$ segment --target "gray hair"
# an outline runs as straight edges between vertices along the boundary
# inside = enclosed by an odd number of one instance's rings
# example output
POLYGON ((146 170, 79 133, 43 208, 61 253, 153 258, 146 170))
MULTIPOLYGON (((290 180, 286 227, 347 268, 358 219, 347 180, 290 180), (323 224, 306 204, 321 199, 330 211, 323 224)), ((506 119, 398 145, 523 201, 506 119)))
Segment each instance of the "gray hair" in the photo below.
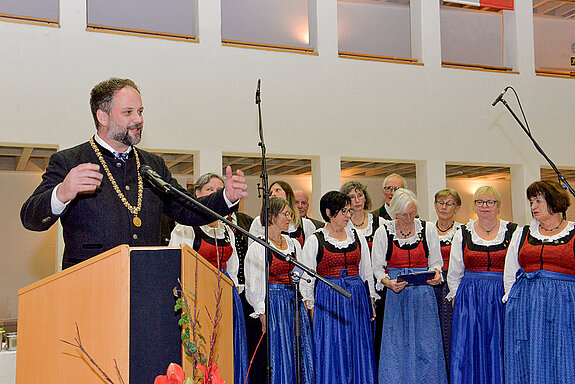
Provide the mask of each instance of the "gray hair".
POLYGON ((364 209, 367 210, 371 208, 371 199, 369 194, 367 190, 367 186, 359 181, 355 180, 346 182, 340 189, 340 192, 346 195, 353 191, 358 190, 363 194, 365 198, 364 209))
POLYGON ((189 192, 193 193, 195 197, 196 196, 196 192, 199 191, 208 183, 214 178, 216 178, 220 180, 225 186, 225 180, 219 175, 215 173, 207 173, 202 175, 197 179, 197 180, 189 192))
POLYGON ((385 178, 383 182, 382 187, 385 187, 389 179, 396 178, 400 179, 401 180, 403 184, 403 188, 405 188, 407 187, 407 183, 405 179, 400 175, 396 173, 392 173, 385 178))
POLYGON ((408 206, 412 203, 414 203, 417 211, 419 212, 420 208, 420 205, 414 193, 410 190, 403 188, 399 188, 395 193, 390 203, 390 214, 393 220, 396 218, 397 214, 405 213, 408 206))

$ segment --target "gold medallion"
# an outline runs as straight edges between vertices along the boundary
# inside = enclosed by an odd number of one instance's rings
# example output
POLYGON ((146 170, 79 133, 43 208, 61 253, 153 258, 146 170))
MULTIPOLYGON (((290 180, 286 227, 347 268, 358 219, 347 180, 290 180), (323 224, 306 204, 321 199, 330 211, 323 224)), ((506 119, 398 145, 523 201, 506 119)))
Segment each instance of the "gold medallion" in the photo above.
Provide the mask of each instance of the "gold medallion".
POLYGON ((138 216, 134 216, 133 221, 133 223, 136 227, 140 227, 142 223, 141 224, 141 220, 138 216))

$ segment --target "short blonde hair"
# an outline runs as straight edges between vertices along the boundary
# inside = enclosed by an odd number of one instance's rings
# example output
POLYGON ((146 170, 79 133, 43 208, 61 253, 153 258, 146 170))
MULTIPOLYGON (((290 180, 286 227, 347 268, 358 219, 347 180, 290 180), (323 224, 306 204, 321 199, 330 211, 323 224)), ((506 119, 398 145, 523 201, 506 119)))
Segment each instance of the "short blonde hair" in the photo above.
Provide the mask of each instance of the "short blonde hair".
POLYGON ((436 202, 441 198, 446 198, 450 196, 452 196, 454 199, 457 206, 461 206, 461 200, 460 196, 456 190, 451 188, 446 188, 437 192, 434 197, 434 201, 436 202))
POLYGON ((479 199, 480 197, 488 195, 494 196, 500 206, 501 204, 501 196, 497 189, 492 186, 486 185, 487 186, 482 186, 478 188, 475 192, 473 196, 473 200, 475 201, 479 199))
POLYGON ((403 188, 399 188, 395 193, 390 203, 390 214, 393 220, 396 218, 397 214, 405 213, 408 206, 412 203, 414 203, 417 211, 419 211, 420 207, 419 203, 414 193, 410 190, 403 188))

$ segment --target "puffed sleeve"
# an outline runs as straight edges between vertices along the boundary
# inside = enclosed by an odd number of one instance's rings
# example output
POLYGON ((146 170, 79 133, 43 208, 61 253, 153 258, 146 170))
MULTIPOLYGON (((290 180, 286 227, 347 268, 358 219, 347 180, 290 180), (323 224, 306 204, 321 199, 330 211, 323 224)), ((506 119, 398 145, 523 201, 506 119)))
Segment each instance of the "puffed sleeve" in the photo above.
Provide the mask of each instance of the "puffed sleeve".
POLYGON ((177 224, 171 233, 170 241, 168 246, 178 246, 182 244, 187 244, 192 247, 194 241, 195 235, 193 227, 180 224, 177 224))
POLYGON ((357 237, 359 238, 361 249, 361 258, 359 266, 359 270, 360 276, 363 281, 367 282, 369 289, 371 297, 375 298, 379 298, 375 291, 373 270, 371 260, 368 244, 364 236, 358 234, 357 237))
POLYGON ((465 267, 463 259, 462 242, 462 226, 457 229, 453 238, 451 248, 447 282, 448 280, 449 293, 446 297, 446 299, 451 300, 455 297, 460 282, 465 272, 465 267))
POLYGON ((225 226, 227 232, 230 238, 230 242, 233 250, 232 254, 230 258, 227 262, 227 266, 226 270, 232 280, 238 289, 240 294, 243 290, 243 286, 240 287, 238 284, 238 278, 237 278, 239 267, 239 259, 236 248, 235 243, 235 236, 233 231, 226 225, 220 222, 220 226, 221 225, 225 226))
POLYGON ((427 243, 429 251, 428 266, 429 270, 435 269, 441 272, 443 265, 443 261, 441 253, 439 236, 436 229, 431 225, 426 225, 426 235, 427 243))
POLYGON ((316 230, 315 226, 311 220, 307 218, 302 218, 302 222, 304 235, 306 240, 311 237, 316 230))
MULTIPOLYGON (((250 231, 248 232, 257 237, 264 237, 265 233, 265 228, 261 225, 260 220, 260 216, 257 216, 252 222, 249 230, 250 231)), ((248 238, 248 245, 250 245, 254 242, 252 239, 248 238)))
POLYGON ((256 319, 261 314, 265 314, 265 297, 266 293, 265 284, 265 251, 264 247, 256 243, 252 243, 248 248, 245 260, 245 293, 248 303, 254 308, 254 312, 250 316, 256 319))
POLYGON ((388 234, 385 225, 382 225, 376 230, 372 246, 372 265, 373 273, 375 277, 376 281, 376 288, 379 290, 383 289, 382 279, 387 278, 388 276, 385 271, 387 263, 386 257, 388 244, 388 234))
POLYGON ((511 289, 516 279, 516 274, 520 267, 519 263, 518 258, 519 247, 523 231, 523 226, 520 230, 519 227, 514 233, 507 251, 505 262, 503 278, 504 284, 505 294, 502 300, 504 304, 506 303, 511 289))
MULTIPOLYGON (((300 259, 301 263, 307 266, 312 270, 316 270, 317 264, 317 256, 319 243, 316 235, 313 235, 307 239, 302 250, 300 259)), ((308 276, 309 282, 304 279, 300 280, 300 289, 304 302, 306 302, 308 308, 311 309, 314 307, 314 296, 315 278, 308 276)))

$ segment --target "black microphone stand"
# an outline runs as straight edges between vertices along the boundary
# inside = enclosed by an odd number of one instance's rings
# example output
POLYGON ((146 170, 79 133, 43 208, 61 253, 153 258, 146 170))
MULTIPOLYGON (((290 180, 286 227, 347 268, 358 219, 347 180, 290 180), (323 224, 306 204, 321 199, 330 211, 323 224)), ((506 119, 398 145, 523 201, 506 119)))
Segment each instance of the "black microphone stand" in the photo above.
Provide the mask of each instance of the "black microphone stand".
POLYGON ((296 377, 295 384, 299 384, 302 382, 301 377, 303 370, 301 362, 301 327, 300 304, 300 280, 302 279, 307 280, 302 273, 294 268, 290 273, 294 288, 294 337, 295 371, 296 377))
MULTIPOLYGON (((539 153, 543 156, 554 171, 557 175, 559 182, 565 190, 568 190, 575 198, 575 192, 565 178, 558 169, 554 163, 546 154, 533 137, 530 130, 526 119, 524 113, 523 116, 527 127, 523 124, 519 118, 505 100, 502 96, 494 102, 493 106, 500 100, 505 106, 532 142, 539 153)), ((519 104, 522 114, 523 112, 519 98, 515 90, 510 86, 506 88, 512 89, 515 94, 519 104)))
MULTIPOLYGON (((268 237, 269 225, 268 217, 269 207, 269 184, 266 157, 266 148, 264 140, 261 107, 261 100, 260 93, 261 79, 258 79, 255 101, 258 109, 258 129, 260 140, 258 144, 261 149, 261 175, 260 173, 261 184, 258 182, 258 197, 263 198, 262 204, 264 215, 264 236, 266 245, 269 239, 268 237)), ((266 379, 268 384, 272 384, 272 374, 271 357, 269 323, 269 311, 270 307, 269 302, 269 270, 271 262, 271 255, 270 250, 266 248, 265 257, 265 276, 264 280, 265 286, 265 304, 266 342, 266 379)))

